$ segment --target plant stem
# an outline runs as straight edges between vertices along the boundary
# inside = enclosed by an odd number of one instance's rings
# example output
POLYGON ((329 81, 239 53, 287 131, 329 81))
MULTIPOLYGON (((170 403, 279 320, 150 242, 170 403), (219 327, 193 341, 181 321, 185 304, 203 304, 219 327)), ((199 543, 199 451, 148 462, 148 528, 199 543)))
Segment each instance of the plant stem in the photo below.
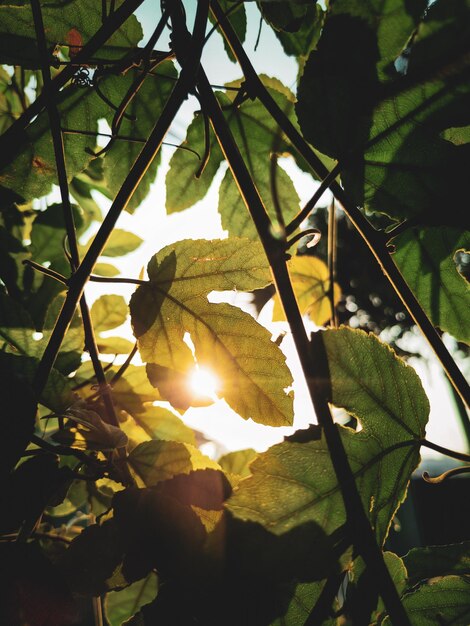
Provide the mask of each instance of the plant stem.
MULTIPOLYGON (((468 407, 470 407, 470 386, 453 359, 390 256, 386 246, 387 237, 373 227, 336 181, 332 180, 329 187, 370 249, 374 257, 417 325, 421 330, 441 363, 449 379, 468 407)), ((211 11, 219 22, 223 33, 242 69, 252 95, 256 96, 275 120, 296 149, 304 158, 319 178, 325 179, 330 173, 310 146, 304 139, 272 97, 259 78, 230 23, 225 17, 217 1, 211 0, 211 11)))
POLYGON ((37 370, 34 385, 37 392, 42 391, 55 361, 64 336, 70 324, 77 304, 94 266, 103 250, 112 231, 121 213, 125 208, 157 153, 166 134, 175 116, 193 84, 201 54, 208 9, 208 0, 202 0, 198 5, 194 30, 193 44, 188 52, 189 61, 183 69, 167 102, 147 141, 126 178, 83 260, 70 280, 70 286, 61 311, 37 370))
POLYGON ((460 460, 464 462, 470 463, 470 455, 456 451, 452 450, 429 441, 425 439, 420 441, 420 445, 436 451, 446 456, 460 460))
POLYGON ((297 304, 287 268, 283 242, 272 237, 270 230, 271 224, 265 208, 229 128, 204 72, 200 70, 198 78, 198 89, 223 153, 231 170, 240 192, 254 222, 270 264, 277 290, 283 306, 292 334, 318 421, 323 429, 333 465, 342 494, 351 533, 366 563, 375 574, 380 592, 393 623, 400 626, 409 626, 410 622, 404 609, 384 561, 383 556, 363 507, 340 435, 329 408, 325 384, 330 385, 326 352, 321 341, 321 349, 315 350, 311 348, 297 304))
MULTIPOLYGON (((68 66, 51 81, 48 97, 56 98, 60 90, 74 75, 78 66, 86 65, 92 55, 113 35, 141 4, 145 0, 125 0, 113 14, 108 17, 101 27, 89 40, 77 54, 74 58, 74 65, 68 66)), ((46 95, 43 91, 26 110, 6 131, 0 138, 0 168, 11 160, 11 146, 15 146, 27 126, 44 108, 46 104, 46 95)))
POLYGON ((328 297, 330 302, 331 314, 331 323, 333 327, 338 327, 338 318, 335 303, 334 288, 336 277, 336 266, 337 244, 337 223, 335 211, 334 197, 328 209, 328 268, 329 280, 328 297))

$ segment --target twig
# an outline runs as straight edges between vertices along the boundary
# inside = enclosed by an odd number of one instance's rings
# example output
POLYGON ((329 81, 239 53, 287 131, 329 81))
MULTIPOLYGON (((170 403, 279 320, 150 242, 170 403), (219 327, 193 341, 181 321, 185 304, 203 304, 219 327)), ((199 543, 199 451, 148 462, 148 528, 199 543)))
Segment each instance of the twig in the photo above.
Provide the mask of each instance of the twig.
POLYGON ((440 484, 450 478, 457 475, 466 473, 470 473, 470 465, 466 465, 468 466, 463 466, 454 468, 447 471, 436 477, 430 477, 429 473, 425 471, 422 475, 423 479, 428 483, 433 484, 440 484))
POLYGON ((309 215, 325 192, 331 185, 331 184, 337 177, 340 174, 341 166, 338 162, 336 165, 322 181, 319 186, 310 199, 303 208, 291 221, 286 228, 287 235, 292 234, 309 215))
POLYGON ((464 462, 470 463, 470 455, 460 452, 452 450, 429 441, 425 439, 420 440, 420 445, 441 453, 443 455, 460 460, 464 462))
POLYGON ((333 327, 338 327, 338 318, 335 303, 334 287, 336 278, 336 266, 337 244, 337 223, 335 211, 334 197, 328 209, 328 268, 329 280, 328 297, 330 302, 331 314, 331 323, 333 327))

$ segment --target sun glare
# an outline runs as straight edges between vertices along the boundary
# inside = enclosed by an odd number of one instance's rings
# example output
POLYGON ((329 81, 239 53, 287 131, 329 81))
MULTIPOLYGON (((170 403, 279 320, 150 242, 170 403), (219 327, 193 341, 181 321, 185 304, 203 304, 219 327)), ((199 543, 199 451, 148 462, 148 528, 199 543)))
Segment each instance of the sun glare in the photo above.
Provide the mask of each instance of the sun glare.
POLYGON ((215 401, 218 399, 217 394, 220 388, 220 382, 213 372, 205 368, 196 367, 189 375, 188 384, 192 391, 199 396, 203 397, 207 397, 215 401))

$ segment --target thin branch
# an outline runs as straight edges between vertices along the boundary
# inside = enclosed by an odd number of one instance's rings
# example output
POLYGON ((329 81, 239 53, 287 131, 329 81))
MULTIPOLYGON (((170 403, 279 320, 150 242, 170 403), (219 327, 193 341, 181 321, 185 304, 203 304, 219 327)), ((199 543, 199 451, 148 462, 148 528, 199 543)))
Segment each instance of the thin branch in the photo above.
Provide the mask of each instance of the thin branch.
POLYGON ((441 453, 443 455, 465 462, 470 464, 470 455, 460 452, 452 450, 429 441, 425 439, 420 440, 420 445, 441 453))
POLYGON ((317 245, 321 238, 321 231, 316 228, 309 228, 294 235, 291 239, 286 242, 286 250, 290 249, 292 246, 305 237, 312 237, 311 241, 307 242, 307 247, 311 248, 317 245))
MULTIPOLYGON (((466 404, 470 407, 470 386, 443 343, 438 334, 391 258, 386 246, 386 236, 373 227, 337 182, 333 180, 330 186, 332 192, 370 249, 380 267, 400 298, 413 319, 424 335, 440 361, 449 379, 466 404)), ((316 175, 325 179, 330 173, 315 153, 274 100, 263 84, 252 65, 229 21, 224 18, 224 14, 216 0, 211 0, 211 9, 216 19, 218 19, 225 36, 240 64, 252 94, 258 98, 281 128, 296 150, 302 155, 316 175)))
POLYGON ((62 284, 67 285, 69 280, 61 274, 49 268, 47 268, 29 259, 22 260, 23 265, 28 266, 41 273, 42 274, 47 276, 61 283, 62 284))
POLYGON ((148 284, 149 281, 138 279, 119 277, 107 277, 95 275, 91 274, 89 278, 90 282, 107 283, 111 283, 132 284, 141 285, 148 284))
POLYGON ((132 360, 137 352, 138 348, 137 341, 126 359, 126 361, 121 365, 119 369, 114 375, 110 381, 110 385, 111 387, 122 377, 129 366, 131 364, 132 360))
POLYGON ((333 327, 338 327, 338 318, 335 303, 335 298, 334 289, 336 278, 336 266, 337 244, 337 224, 334 197, 328 209, 328 268, 329 280, 328 297, 330 302, 331 314, 331 322, 333 327))
POLYGON ((310 199, 303 208, 291 221, 286 228, 287 235, 293 233, 308 216, 315 207, 323 195, 340 173, 341 169, 341 165, 338 162, 335 166, 322 181, 319 186, 310 199))

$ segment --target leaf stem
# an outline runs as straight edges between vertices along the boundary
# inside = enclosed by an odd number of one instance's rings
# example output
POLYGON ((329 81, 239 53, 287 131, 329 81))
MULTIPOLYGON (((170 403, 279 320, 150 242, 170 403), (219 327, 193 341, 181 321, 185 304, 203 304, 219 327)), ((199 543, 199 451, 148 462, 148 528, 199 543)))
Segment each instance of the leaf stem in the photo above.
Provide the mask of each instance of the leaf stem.
POLYGON ((329 385, 328 365, 325 350, 312 350, 305 330, 292 287, 287 268, 283 242, 272 237, 270 230, 271 223, 261 199, 204 72, 200 69, 198 77, 198 88, 223 153, 228 163, 241 194, 254 222, 270 264, 276 286, 285 311, 309 390, 317 418, 324 431, 333 466, 342 494, 351 532, 365 561, 377 577, 380 592, 393 622, 402 626, 411 625, 383 559, 382 553, 366 515, 340 435, 336 425, 333 421, 324 387, 325 382, 329 385))
POLYGON ((337 238, 337 223, 334 197, 328 209, 328 268, 329 280, 328 297, 330 302, 331 314, 331 323, 333 327, 338 327, 338 318, 335 303, 334 288, 336 277, 337 238))
POLYGON ((333 177, 310 146, 301 135, 268 92, 252 65, 229 21, 226 20, 217 0, 211 0, 211 10, 220 24, 223 33, 242 69, 252 94, 257 97, 280 127, 296 149, 304 158, 315 173, 323 179, 331 175, 330 189, 369 248, 380 267, 400 298, 413 319, 424 335, 441 363, 449 379, 466 404, 470 407, 470 386, 443 343, 438 334, 404 279, 391 257, 386 246, 387 239, 385 235, 374 228, 333 177))
POLYGON ((435 443, 429 441, 425 439, 423 439, 419 442, 421 446, 429 448, 442 454, 443 455, 465 462, 470 463, 470 455, 461 452, 455 451, 435 443))

